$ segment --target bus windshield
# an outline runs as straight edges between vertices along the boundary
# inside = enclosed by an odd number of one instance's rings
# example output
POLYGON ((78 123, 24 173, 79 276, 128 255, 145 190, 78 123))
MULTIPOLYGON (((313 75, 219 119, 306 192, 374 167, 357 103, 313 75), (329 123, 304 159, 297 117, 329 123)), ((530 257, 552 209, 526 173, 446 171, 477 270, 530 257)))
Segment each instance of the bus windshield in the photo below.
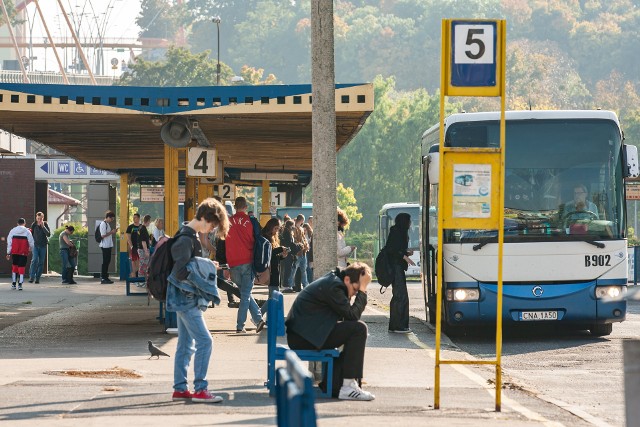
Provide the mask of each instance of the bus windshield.
MULTIPOLYGON (((505 242, 620 239, 624 236, 623 222, 624 209, 620 132, 615 122, 601 119, 558 119, 552 120, 532 120, 506 121, 505 215, 505 242)), ((445 145, 451 147, 499 147, 499 121, 453 123, 447 131, 445 145)), ((497 230, 446 230, 445 241, 449 243, 482 241, 497 237, 497 230)))

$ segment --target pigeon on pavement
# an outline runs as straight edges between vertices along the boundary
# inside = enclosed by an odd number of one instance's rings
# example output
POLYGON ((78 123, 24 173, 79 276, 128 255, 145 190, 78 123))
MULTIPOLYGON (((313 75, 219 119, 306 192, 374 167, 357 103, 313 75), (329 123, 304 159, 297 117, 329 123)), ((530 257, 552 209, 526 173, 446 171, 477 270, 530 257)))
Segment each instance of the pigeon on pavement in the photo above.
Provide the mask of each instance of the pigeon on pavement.
POLYGON ((152 341, 148 341, 148 348, 151 355, 149 358, 150 359, 155 356, 156 356, 158 360, 160 356, 165 356, 170 357, 169 355, 165 353, 155 346, 153 345, 152 341))

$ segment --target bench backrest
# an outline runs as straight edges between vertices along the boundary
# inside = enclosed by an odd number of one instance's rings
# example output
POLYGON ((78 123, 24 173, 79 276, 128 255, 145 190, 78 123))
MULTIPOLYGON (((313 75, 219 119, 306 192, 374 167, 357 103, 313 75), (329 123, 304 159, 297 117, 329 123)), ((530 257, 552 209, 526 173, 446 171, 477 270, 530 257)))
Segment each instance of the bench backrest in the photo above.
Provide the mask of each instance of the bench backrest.
POLYGON ((278 291, 273 291, 272 295, 267 302, 268 306, 267 314, 268 324, 268 340, 271 341, 273 337, 274 342, 277 337, 285 335, 285 321, 284 310, 283 295, 278 291))
POLYGON ((286 374, 282 375, 280 379, 285 387, 277 402, 280 406, 278 409, 278 420, 281 425, 308 427, 316 427, 316 417, 313 384, 313 380, 310 373, 302 363, 295 352, 289 350, 285 354, 287 364, 286 367, 286 374), (286 413, 281 413, 282 408, 286 413), (280 423, 285 420, 283 424, 280 423))

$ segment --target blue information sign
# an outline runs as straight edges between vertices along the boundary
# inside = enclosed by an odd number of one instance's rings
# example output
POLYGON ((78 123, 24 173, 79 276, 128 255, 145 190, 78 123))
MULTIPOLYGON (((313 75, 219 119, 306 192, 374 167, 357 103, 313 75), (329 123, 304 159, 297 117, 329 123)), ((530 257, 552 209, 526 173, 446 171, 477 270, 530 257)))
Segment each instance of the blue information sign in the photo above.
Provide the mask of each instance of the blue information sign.
POLYGON ((497 62, 496 58, 497 50, 497 26, 495 21, 451 21, 451 37, 452 41, 451 48, 451 86, 458 87, 494 87, 497 83, 497 62))

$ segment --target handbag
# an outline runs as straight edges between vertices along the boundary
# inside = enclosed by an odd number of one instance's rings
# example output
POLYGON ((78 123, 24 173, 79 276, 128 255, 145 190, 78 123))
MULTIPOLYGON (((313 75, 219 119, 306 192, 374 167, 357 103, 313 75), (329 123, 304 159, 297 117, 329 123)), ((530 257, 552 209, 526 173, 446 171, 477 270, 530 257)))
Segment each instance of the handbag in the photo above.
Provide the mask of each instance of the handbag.
POLYGON ((268 286, 270 283, 271 271, 271 267, 269 267, 264 271, 256 274, 256 276, 254 280, 254 284, 268 286))
POLYGON ((69 257, 71 258, 75 258, 78 256, 78 252, 77 248, 73 245, 70 245, 68 249, 69 253, 69 257))

